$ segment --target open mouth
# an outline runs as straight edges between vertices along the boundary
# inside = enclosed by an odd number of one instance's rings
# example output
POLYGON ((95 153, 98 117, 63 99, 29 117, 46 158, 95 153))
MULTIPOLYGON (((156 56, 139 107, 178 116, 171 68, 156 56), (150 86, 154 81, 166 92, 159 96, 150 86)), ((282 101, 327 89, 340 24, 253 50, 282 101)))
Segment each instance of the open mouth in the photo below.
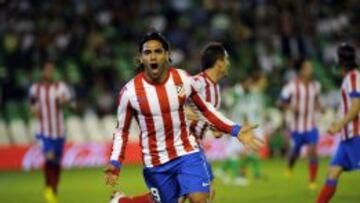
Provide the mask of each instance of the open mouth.
POLYGON ((150 64, 151 69, 153 69, 154 70, 158 68, 158 64, 157 63, 154 63, 150 64))

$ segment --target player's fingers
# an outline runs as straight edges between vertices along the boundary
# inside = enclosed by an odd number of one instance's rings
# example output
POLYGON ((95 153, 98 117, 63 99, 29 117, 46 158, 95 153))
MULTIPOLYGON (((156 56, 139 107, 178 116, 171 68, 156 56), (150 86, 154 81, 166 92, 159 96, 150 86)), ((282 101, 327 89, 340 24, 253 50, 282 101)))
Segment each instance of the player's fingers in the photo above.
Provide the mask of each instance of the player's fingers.
POLYGON ((252 125, 244 126, 242 132, 244 132, 244 133, 255 129, 260 125, 257 124, 252 125))

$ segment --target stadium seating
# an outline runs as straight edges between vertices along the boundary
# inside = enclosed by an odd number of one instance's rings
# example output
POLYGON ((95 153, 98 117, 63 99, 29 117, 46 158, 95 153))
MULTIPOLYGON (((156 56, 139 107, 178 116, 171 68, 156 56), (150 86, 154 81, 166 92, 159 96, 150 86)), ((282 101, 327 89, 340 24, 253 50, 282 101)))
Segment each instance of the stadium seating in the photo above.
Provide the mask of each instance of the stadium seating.
POLYGON ((71 141, 79 143, 83 143, 86 141, 87 137, 88 136, 84 133, 86 132, 84 127, 83 122, 79 117, 75 116, 71 116, 66 119, 66 129, 68 140, 71 141))
POLYGON ((9 125, 9 131, 12 137, 14 145, 15 144, 26 144, 30 142, 31 141, 29 133, 29 131, 25 122, 21 119, 14 119, 13 121, 12 119, 9 125))
POLYGON ((91 141, 94 141, 101 142, 106 140, 105 131, 104 133, 103 127, 104 126, 100 125, 99 118, 94 114, 86 114, 84 118, 84 126, 89 137, 91 141))
POLYGON ((9 140, 7 127, 6 123, 2 120, 0 120, 0 145, 6 145, 10 144, 10 140, 9 140))

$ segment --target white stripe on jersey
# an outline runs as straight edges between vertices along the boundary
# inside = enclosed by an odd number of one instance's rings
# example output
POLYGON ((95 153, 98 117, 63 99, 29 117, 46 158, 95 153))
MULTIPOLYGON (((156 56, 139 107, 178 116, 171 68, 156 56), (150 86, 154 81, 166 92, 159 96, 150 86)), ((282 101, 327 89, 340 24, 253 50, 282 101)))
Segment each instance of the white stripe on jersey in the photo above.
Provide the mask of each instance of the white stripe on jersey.
MULTIPOLYGON (((136 116, 141 132, 141 141, 144 163, 146 167, 151 167, 163 164, 177 157, 192 153, 198 151, 198 147, 194 137, 189 136, 188 127, 185 120, 184 107, 186 99, 190 97, 203 113, 213 124, 226 133, 230 133, 234 124, 225 118, 214 109, 201 98, 194 87, 194 83, 191 77, 182 71, 171 68, 169 70, 169 76, 164 83, 155 85, 147 81, 143 72, 139 74, 124 87, 121 92, 121 99, 119 99, 118 114, 130 113, 124 122, 124 115, 118 115, 118 123, 127 123, 127 120, 131 120, 131 116, 136 116), (124 103, 129 103, 130 109, 125 109, 124 103)), ((120 139, 116 137, 127 137, 129 125, 122 124, 117 127, 114 140, 111 160, 117 160, 122 162, 125 149, 124 138, 120 139)))
POLYGON ((316 81, 309 82, 307 85, 297 79, 284 86, 281 93, 281 98, 284 100, 288 100, 293 108, 297 109, 298 113, 296 114, 292 112, 294 118, 290 122, 290 131, 301 133, 311 131, 315 126, 315 113, 316 115, 315 107, 316 99, 320 93, 320 84, 316 81))
MULTIPOLYGON (((358 70, 353 70, 348 73, 345 77, 342 84, 341 89, 341 106, 340 104, 341 115, 343 118, 347 114, 351 107, 351 99, 354 98, 359 98, 360 96, 360 74, 358 70)), ((360 112, 353 120, 346 125, 342 131, 342 137, 341 135, 342 140, 345 140, 353 138, 355 136, 360 136, 360 112)))

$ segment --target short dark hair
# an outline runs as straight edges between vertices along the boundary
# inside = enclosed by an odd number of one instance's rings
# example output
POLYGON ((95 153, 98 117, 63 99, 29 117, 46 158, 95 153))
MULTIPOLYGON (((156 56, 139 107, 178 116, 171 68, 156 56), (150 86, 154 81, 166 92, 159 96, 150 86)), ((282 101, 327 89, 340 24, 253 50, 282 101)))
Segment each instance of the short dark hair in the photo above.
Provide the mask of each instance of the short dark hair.
POLYGON ((299 73, 301 70, 303 65, 307 60, 308 62, 308 59, 304 57, 300 57, 300 58, 294 61, 294 71, 295 69, 296 73, 299 73))
POLYGON ((44 60, 40 62, 40 70, 44 70, 47 64, 53 64, 55 67, 55 61, 51 59, 44 59, 44 60))
POLYGON ((143 48, 143 46, 147 41, 154 40, 158 41, 162 44, 163 48, 167 51, 169 51, 169 44, 167 40, 161 33, 157 32, 150 32, 145 35, 144 35, 140 41, 139 46, 139 53, 141 53, 143 48))
POLYGON ((341 66, 343 66, 347 69, 351 69, 356 67, 357 66, 356 61, 355 51, 354 47, 347 43, 342 43, 337 49, 338 61, 341 66))
POLYGON ((225 48, 224 47, 221 43, 217 42, 210 42, 210 43, 206 45, 202 52, 201 57, 201 61, 202 71, 203 71, 210 68, 215 64, 218 59, 224 59, 226 52, 225 48))

